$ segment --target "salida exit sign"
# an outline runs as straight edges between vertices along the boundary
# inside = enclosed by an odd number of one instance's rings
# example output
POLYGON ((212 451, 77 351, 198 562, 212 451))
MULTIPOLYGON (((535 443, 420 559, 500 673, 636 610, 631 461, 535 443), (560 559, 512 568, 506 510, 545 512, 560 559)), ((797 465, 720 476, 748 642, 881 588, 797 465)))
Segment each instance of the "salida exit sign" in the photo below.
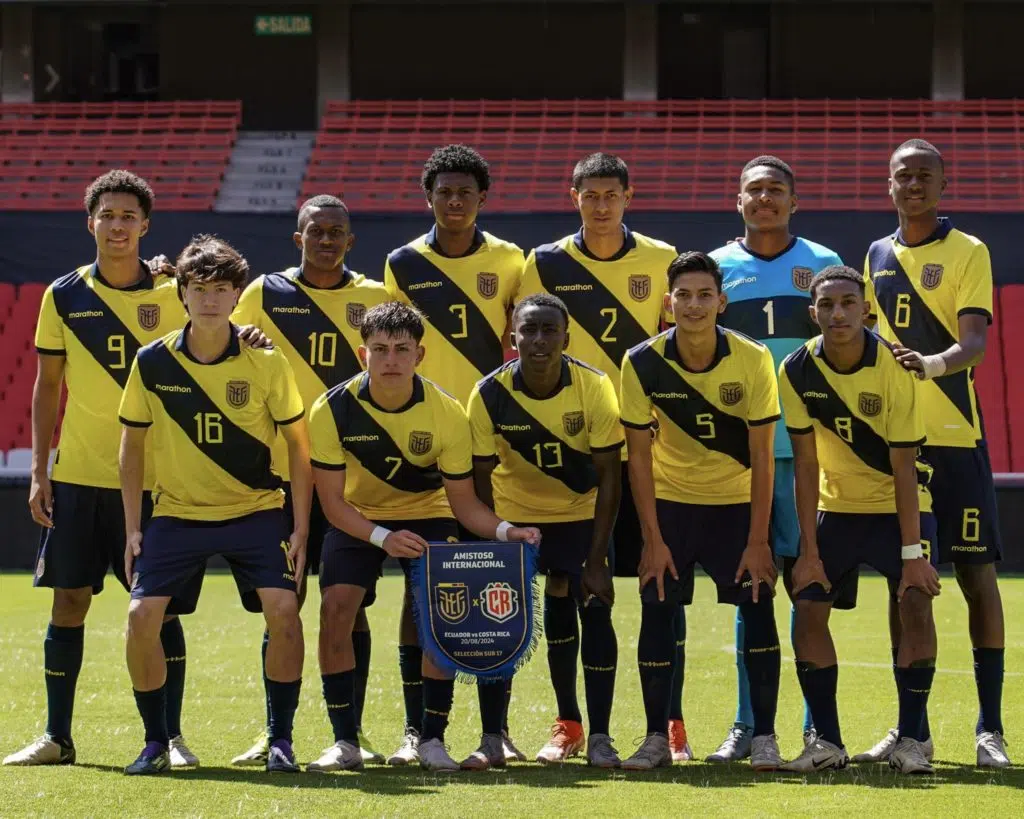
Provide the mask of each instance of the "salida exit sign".
POLYGON ((312 34, 312 22, 311 15, 259 15, 254 18, 254 31, 256 35, 269 35, 300 36, 312 34))

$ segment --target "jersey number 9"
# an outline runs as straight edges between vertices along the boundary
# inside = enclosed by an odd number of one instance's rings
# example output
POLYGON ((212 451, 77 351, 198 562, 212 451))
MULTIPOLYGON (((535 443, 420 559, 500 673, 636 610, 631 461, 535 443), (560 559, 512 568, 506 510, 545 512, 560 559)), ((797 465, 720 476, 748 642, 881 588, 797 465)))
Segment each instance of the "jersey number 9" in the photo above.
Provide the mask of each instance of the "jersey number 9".
POLYGON ((108 351, 116 356, 115 362, 110 364, 110 369, 124 369, 126 366, 126 360, 125 335, 112 335, 108 337, 108 351))

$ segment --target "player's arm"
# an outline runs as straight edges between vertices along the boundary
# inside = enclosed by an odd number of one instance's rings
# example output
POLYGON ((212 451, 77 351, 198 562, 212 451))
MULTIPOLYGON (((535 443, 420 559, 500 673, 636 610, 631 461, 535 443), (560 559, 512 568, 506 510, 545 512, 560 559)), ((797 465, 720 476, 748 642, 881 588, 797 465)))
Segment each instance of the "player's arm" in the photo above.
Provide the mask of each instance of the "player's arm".
POLYGON ((313 479, 310 461, 310 446, 308 429, 304 415, 290 422, 279 425, 279 429, 287 444, 292 501, 293 529, 289 541, 289 557, 295 568, 296 590, 300 592, 305 573, 305 567, 310 513, 313 490, 313 479))
POLYGON ((469 419, 472 443, 472 469, 475 492, 480 501, 493 510, 495 505, 493 495, 492 474, 497 462, 497 450, 495 432, 493 422, 480 394, 479 385, 475 385, 471 392, 466 408, 466 413, 469 419))
POLYGON ((495 467, 495 457, 480 457, 474 456, 473 463, 473 480, 475 493, 482 503, 493 510, 494 506, 492 479, 492 474, 495 467))
POLYGON ((890 462, 892 467, 897 514, 900 526, 903 558, 903 571, 897 594, 899 600, 911 586, 932 597, 940 593, 940 585, 937 572, 923 552, 921 545, 921 537, 916 458, 916 446, 890 447, 890 462))
POLYGON ((751 577, 753 602, 758 603, 760 582, 764 582, 773 587, 777 579, 777 572, 768 539, 774 487, 775 462, 774 457, 774 437, 775 421, 771 421, 748 427, 748 441, 751 463, 751 517, 747 543, 737 569, 735 583, 740 583, 744 573, 749 572, 751 577))
POLYGON ((540 531, 533 527, 516 527, 501 519, 483 502, 476 496, 473 477, 455 478, 443 477, 445 491, 455 517, 461 525, 478 536, 490 540, 526 542, 536 545, 540 543, 540 531))
POLYGON ((793 595, 814 584, 819 584, 827 591, 832 590, 820 558, 816 535, 817 529, 817 515, 820 488, 819 479, 819 465, 816 446, 816 438, 813 428, 800 430, 790 427, 789 432, 794 455, 795 495, 796 508, 800 532, 799 555, 792 571, 793 595))
POLYGON ((37 358, 37 374, 33 390, 31 410, 32 419, 32 465, 29 504, 32 517, 35 522, 46 527, 52 527, 52 487, 48 472, 50 448, 57 424, 66 360, 64 354, 48 354, 40 353, 37 358))
POLYGON ((608 548, 621 500, 621 448, 617 447, 608 451, 592 452, 592 459, 598 481, 592 541, 582 573, 581 581, 585 600, 592 595, 598 598, 608 607, 614 604, 614 588, 610 567, 608 563, 608 548))
POLYGON ((119 471, 126 531, 125 575, 130 581, 134 560, 141 554, 142 538, 142 505, 145 470, 145 441, 149 426, 154 422, 140 368, 138 355, 133 362, 121 399, 118 415, 123 428, 119 453, 119 471))

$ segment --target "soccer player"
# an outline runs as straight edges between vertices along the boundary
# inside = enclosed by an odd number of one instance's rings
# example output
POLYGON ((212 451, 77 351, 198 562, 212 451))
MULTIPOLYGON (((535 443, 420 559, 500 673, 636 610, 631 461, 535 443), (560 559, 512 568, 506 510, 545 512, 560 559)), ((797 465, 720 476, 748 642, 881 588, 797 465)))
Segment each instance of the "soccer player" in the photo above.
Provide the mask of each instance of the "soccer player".
MULTIPOLYGON (((938 218, 938 208, 946 183, 942 155, 932 144, 915 138, 899 146, 889 160, 889 190, 898 214, 898 231, 870 245, 864 269, 869 298, 876 309, 879 335, 896 345, 897 360, 922 379, 921 398, 928 442, 921 452, 935 470, 931 487, 938 527, 937 563, 953 563, 957 580, 967 602, 980 711, 976 727, 977 766, 1008 767, 1001 712, 1005 641, 1003 612, 995 566, 1002 549, 992 473, 972 371, 983 359, 992 312, 993 283, 989 251, 982 241, 955 228, 948 218, 938 218)), ((895 745, 893 731, 859 760, 884 760, 895 745)), ((898 619, 890 615, 894 657, 901 647, 898 619)))
MULTIPOLYGON (((278 341, 294 373, 305 406, 309 406, 327 390, 359 373, 361 367, 356 351, 360 344, 359 327, 366 310, 389 299, 384 285, 347 268, 344 258, 354 242, 349 213, 342 200, 330 195, 312 196, 300 208, 293 241, 303 256, 299 267, 258 277, 244 290, 233 318, 240 324, 253 324, 278 341)), ((360 611, 353 634, 356 660, 356 720, 361 732, 361 719, 369 670, 371 639, 365 611, 360 611)), ((319 501, 314 493, 307 546, 306 568, 309 573, 318 574, 322 542, 328 526, 319 501)), ((275 446, 274 467, 284 480, 286 515, 292 515, 286 440, 280 435, 275 446)), ((268 734, 264 733, 250 750, 232 759, 234 765, 264 765, 269 751, 268 734)), ((360 746, 365 761, 384 763, 384 759, 361 733, 360 746)), ((303 584, 299 595, 300 607, 304 601, 306 588, 303 584)), ((265 657, 267 637, 265 633, 262 650, 265 657)))
MULTIPOLYGON (((538 247, 528 255, 520 296, 546 292, 564 300, 570 316, 570 340, 567 354, 607 373, 618 383, 620 365, 627 350, 660 332, 664 314, 662 273, 676 256, 674 247, 630 230, 622 223, 634 193, 626 163, 619 156, 597 152, 580 160, 573 170, 570 198, 581 218, 581 230, 554 243, 538 247)), ((642 539, 623 450, 621 500, 613 534, 613 571, 631 576, 636 573, 642 539)), ((693 758, 682 717, 681 695, 685 652, 685 610, 680 607, 674 626, 678 650, 669 731, 674 760, 683 761, 693 758)), ((549 763, 565 759, 568 752, 583 747, 582 724, 571 720, 556 720, 550 740, 537 756, 549 763)))
POLYGON ((935 521, 927 511, 927 490, 923 490, 924 507, 919 502, 919 472, 915 458, 925 438, 918 387, 900 365, 890 347, 863 327, 868 312, 862 275, 847 266, 830 266, 816 275, 811 284, 812 315, 823 332, 786 357, 779 371, 780 390, 794 450, 797 506, 801 531, 800 554, 793 571, 793 587, 797 598, 793 641, 798 679, 812 714, 816 735, 785 769, 806 773, 845 766, 850 761, 841 738, 837 705, 838 662, 828 623, 836 591, 858 572, 859 563, 868 563, 885 576, 898 605, 903 637, 896 660, 899 695, 899 730, 889 765, 903 773, 933 773, 924 744, 923 718, 934 674, 937 648, 931 598, 940 592, 938 576, 925 551, 934 540, 935 521))
POLYGON ((772 354, 764 345, 715 324, 726 303, 720 270, 712 258, 700 252, 685 252, 669 265, 665 309, 671 310, 677 326, 629 350, 622 361, 621 412, 626 431, 632 492, 641 522, 644 542, 639 571, 642 607, 638 662, 647 722, 647 737, 622 767, 628 770, 645 770, 672 764, 669 741, 666 735, 673 670, 676 660, 672 623, 678 605, 692 602, 694 564, 698 561, 716 583, 719 602, 738 606, 744 623, 744 654, 754 714, 751 766, 756 770, 775 770, 782 764, 774 729, 780 671, 780 649, 772 600, 776 571, 768 540, 772 499, 775 423, 780 415, 772 354), (656 422, 658 430, 652 441, 651 428, 656 422))
MULTIPOLYGON (((792 167, 775 156, 763 155, 750 160, 741 171, 736 207, 744 222, 744 238, 714 250, 710 255, 718 262, 723 276, 723 290, 729 294, 728 307, 720 319, 720 325, 743 333, 769 347, 777 368, 785 356, 818 332, 808 314, 809 298, 808 289, 812 276, 829 265, 843 263, 834 251, 790 233, 790 220, 799 207, 792 167)), ((775 556, 782 559, 784 586, 790 591, 789 576, 798 552, 799 530, 793 493, 793 456, 789 437, 779 428, 775 437, 775 475, 771 527, 771 542, 775 556)), ((729 762, 750 756, 753 718, 743 656, 742 619, 736 614, 736 659, 738 686, 738 704, 735 724, 716 752, 707 757, 708 762, 729 762)), ((805 708, 804 738, 810 738, 811 727, 809 710, 805 708)))
MULTIPOLYGON (((416 309, 394 301, 368 310, 362 322, 359 355, 367 371, 333 388, 315 402, 311 411, 312 459, 317 489, 330 525, 324 543, 320 581, 324 602, 320 659, 324 696, 336 741, 307 770, 321 772, 360 769, 363 764, 355 725, 352 628, 359 609, 373 603, 382 565, 388 555, 399 558, 407 572, 409 560, 422 555, 429 541, 458 542, 458 522, 469 531, 486 539, 540 542, 538 529, 515 527, 499 518, 476 497, 472 477, 472 438, 468 419, 457 400, 415 372, 424 355, 424 321, 416 309)), ((423 653, 423 700, 422 729, 418 744, 419 764, 427 770, 450 771, 460 768, 445 749, 444 736, 453 697, 453 680, 446 678, 423 653)))
MULTIPOLYGON (((129 585, 124 572, 123 514, 117 463, 120 434, 117 411, 136 351, 143 345, 184 324, 185 318, 172 278, 153 276, 139 257, 139 244, 149 227, 154 195, 146 181, 124 170, 111 170, 93 181, 84 194, 88 228, 97 243, 96 261, 58 279, 44 293, 35 338, 39 366, 32 401, 33 459, 29 506, 34 520, 43 527, 33 585, 54 589, 51 616, 44 643, 44 666, 48 715, 45 735, 4 759, 4 765, 73 764, 77 758, 71 731, 77 681, 82 664, 85 620, 93 595, 102 592, 108 567, 127 591, 129 585), (65 380, 69 394, 51 483, 48 461, 65 380)), ((167 663, 167 722, 170 732, 170 760, 174 768, 199 764, 181 735, 180 719, 185 679, 186 655, 184 633, 176 614, 192 612, 200 579, 167 607, 169 616, 159 633, 167 663)), ((143 497, 144 518, 151 507, 148 490, 143 497)), ((152 488, 152 475, 146 476, 145 489, 152 488)))
MULTIPOLYGON (((385 264, 384 282, 395 299, 417 306, 425 318, 424 346, 429 352, 418 372, 454 396, 464 408, 476 381, 501 366, 508 343, 508 318, 522 279, 524 255, 521 249, 480 229, 477 223, 480 210, 485 206, 490 185, 489 166, 480 154, 465 145, 453 144, 436 149, 425 163, 420 181, 435 222, 429 232, 390 253, 385 264)), ((402 612, 399 654, 406 709, 406 731, 400 748, 388 759, 388 764, 401 765, 415 762, 422 709, 421 657, 412 616, 411 598, 407 595, 402 612)), ((526 759, 508 736, 507 723, 504 728, 506 757, 510 761, 526 759)), ((506 685, 506 702, 511 688, 506 685)))
MULTIPOLYGON (((562 300, 548 294, 532 294, 518 303, 512 315, 513 344, 520 356, 479 382, 471 396, 468 410, 473 433, 474 472, 478 496, 501 517, 544 527, 538 567, 545 574, 544 627, 548 649, 548 664, 557 702, 559 721, 582 723, 576 692, 577 657, 582 651, 590 730, 586 748, 588 763, 600 767, 615 768, 621 763, 608 735, 613 696, 616 640, 610 614, 615 592, 606 556, 621 492, 620 451, 624 444, 615 386, 608 376, 566 355, 569 316, 562 300)), ((462 763, 463 768, 479 770, 504 763, 500 732, 501 700, 490 713, 481 712, 485 730, 479 750, 462 763)), ((582 739, 565 749, 567 757, 582 751, 582 739)))
POLYGON ((216 237, 198 236, 184 250, 176 262, 177 289, 190 319, 185 327, 143 347, 134 360, 119 412, 123 428, 120 457, 120 473, 127 538, 123 569, 132 580, 127 639, 127 660, 137 705, 145 727, 145 748, 124 773, 131 775, 160 774, 169 768, 164 654, 159 638, 160 624, 169 602, 203 572, 208 557, 221 554, 228 562, 241 588, 256 588, 270 635, 266 659, 271 739, 267 771, 298 772, 291 744, 293 720, 299 697, 304 649, 296 589, 302 581, 312 488, 308 438, 303 403, 282 350, 242 348, 230 317, 248 277, 248 263, 229 245, 216 237), (293 527, 286 521, 281 478, 271 471, 271 448, 279 429, 287 441, 293 503, 293 527), (147 458, 146 441, 151 426, 156 498, 152 519, 143 527, 142 496, 147 458))

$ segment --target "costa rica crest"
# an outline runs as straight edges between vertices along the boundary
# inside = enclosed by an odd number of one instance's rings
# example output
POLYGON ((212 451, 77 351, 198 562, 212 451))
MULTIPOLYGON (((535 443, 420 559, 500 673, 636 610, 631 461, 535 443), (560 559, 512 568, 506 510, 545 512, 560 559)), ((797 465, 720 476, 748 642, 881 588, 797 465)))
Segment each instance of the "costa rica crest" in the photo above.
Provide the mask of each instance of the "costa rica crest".
POLYGON ((481 611, 486 618, 498 623, 503 623, 515 617, 519 610, 519 597, 518 593, 511 584, 504 582, 491 582, 480 592, 479 599, 481 611))
POLYGON ((235 409, 240 409, 247 405, 250 397, 250 383, 245 380, 229 380, 226 386, 226 399, 229 405, 235 409))
POLYGON ((578 434, 583 430, 585 423, 585 414, 581 411, 573 411, 564 413, 562 417, 563 427, 567 435, 574 436, 578 434))
POLYGON ((361 303, 349 303, 346 308, 346 320, 350 327, 357 330, 362 325, 365 314, 367 310, 366 305, 361 303))
POLYGON ((149 331, 153 330, 159 325, 160 319, 160 306, 155 304, 140 304, 137 308, 137 317, 140 327, 144 330, 149 331))
POLYGON ((639 302, 646 301, 649 297, 651 293, 651 276, 644 274, 639 274, 635 275, 630 275, 628 279, 628 290, 630 297, 634 300, 639 302))
POLYGON ((877 394, 866 392, 860 392, 858 400, 858 406, 861 414, 868 417, 874 417, 880 414, 882 407, 882 397, 877 394))
POLYGON ((795 287, 802 291, 808 291, 812 280, 814 276, 814 271, 810 268, 803 266, 794 266, 792 269, 792 282, 795 287))
POLYGON ((498 275, 494 273, 481 272, 477 274, 477 289, 480 296, 487 299, 492 299, 498 294, 498 275))
POLYGON ((434 588, 435 604, 441 619, 450 624, 455 625, 465 620, 469 613, 469 587, 463 582, 441 582, 436 584, 434 588))
POLYGON ((727 382, 720 385, 719 392, 721 402, 727 406, 733 406, 737 404, 742 400, 744 393, 744 389, 741 382, 727 382))
POLYGON ((428 431, 417 431, 415 430, 410 433, 409 440, 409 449, 412 454, 417 455, 424 455, 430 451, 433 441, 433 433, 428 431))
POLYGON ((944 272, 944 268, 943 264, 931 263, 923 265, 920 279, 922 287, 927 290, 934 290, 940 285, 944 272))

